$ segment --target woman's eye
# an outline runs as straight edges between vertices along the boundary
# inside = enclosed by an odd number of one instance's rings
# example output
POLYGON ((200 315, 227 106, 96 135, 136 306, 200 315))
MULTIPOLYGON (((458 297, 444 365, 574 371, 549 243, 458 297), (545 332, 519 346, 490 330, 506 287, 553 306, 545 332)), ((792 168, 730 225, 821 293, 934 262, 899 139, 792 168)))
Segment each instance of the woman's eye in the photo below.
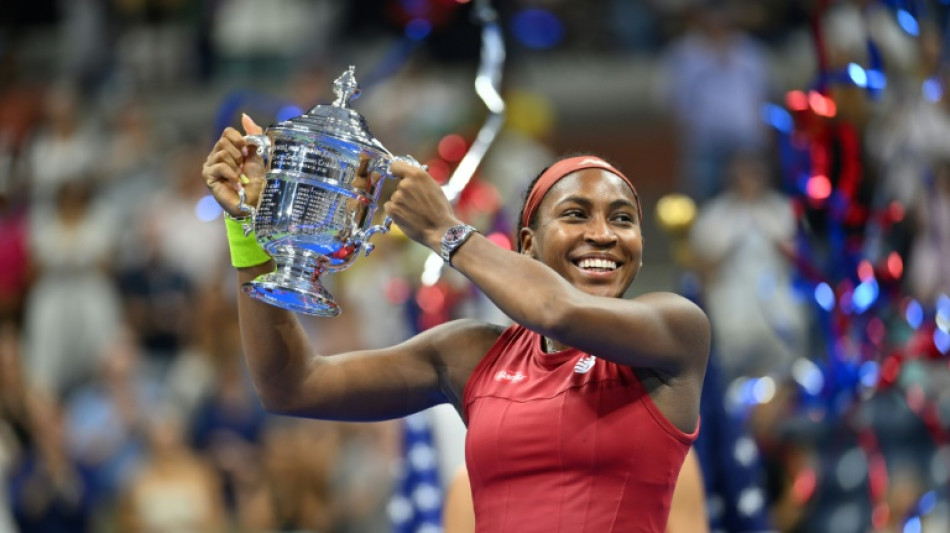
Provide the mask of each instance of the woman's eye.
POLYGON ((578 210, 568 210, 563 213, 564 218, 565 217, 570 218, 580 218, 584 217, 584 213, 582 211, 578 210))
POLYGON ((627 214, 619 214, 614 216, 614 220, 623 223, 627 223, 631 224, 635 222, 634 216, 627 214))

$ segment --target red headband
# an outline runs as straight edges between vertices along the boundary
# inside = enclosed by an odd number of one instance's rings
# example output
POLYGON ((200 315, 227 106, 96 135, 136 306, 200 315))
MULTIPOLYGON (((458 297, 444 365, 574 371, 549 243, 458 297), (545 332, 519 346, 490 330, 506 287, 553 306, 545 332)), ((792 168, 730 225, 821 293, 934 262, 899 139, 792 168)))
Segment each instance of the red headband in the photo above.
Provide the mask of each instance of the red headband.
POLYGON ((569 158, 561 160, 556 163, 543 172, 530 192, 526 201, 521 222, 521 227, 528 227, 531 219, 541 202, 543 198, 553 185, 566 176, 579 170, 590 168, 600 168, 609 172, 622 179, 633 191, 637 202, 638 218, 642 220, 642 212, 639 197, 633 184, 626 176, 605 161, 598 157, 589 155, 569 158))

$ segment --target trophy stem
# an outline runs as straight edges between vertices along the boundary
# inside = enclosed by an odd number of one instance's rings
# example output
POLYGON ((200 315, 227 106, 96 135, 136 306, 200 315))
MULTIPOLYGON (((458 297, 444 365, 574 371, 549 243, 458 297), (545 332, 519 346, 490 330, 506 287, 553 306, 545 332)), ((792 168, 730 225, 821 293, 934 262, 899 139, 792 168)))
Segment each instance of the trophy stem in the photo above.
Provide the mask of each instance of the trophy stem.
POLYGON ((274 272, 262 275, 242 286, 242 290, 246 295, 269 304, 304 314, 328 317, 340 315, 340 308, 331 295, 321 284, 319 277, 326 271, 326 258, 313 252, 297 250, 289 246, 277 246, 270 252, 277 266, 274 272))

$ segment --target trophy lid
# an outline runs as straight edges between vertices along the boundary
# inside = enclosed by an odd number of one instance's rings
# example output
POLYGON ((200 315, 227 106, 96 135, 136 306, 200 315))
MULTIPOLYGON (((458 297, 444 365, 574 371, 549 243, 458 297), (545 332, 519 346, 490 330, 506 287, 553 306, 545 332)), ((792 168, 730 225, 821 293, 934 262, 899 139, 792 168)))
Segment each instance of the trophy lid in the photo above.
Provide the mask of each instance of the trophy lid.
POLYGON ((390 155, 389 151, 372 135, 363 116, 349 107, 349 102, 356 99, 361 91, 355 77, 355 66, 351 66, 334 81, 334 93, 336 97, 332 105, 316 105, 305 114, 276 125, 277 128, 287 128, 299 133, 315 134, 360 144, 390 155))

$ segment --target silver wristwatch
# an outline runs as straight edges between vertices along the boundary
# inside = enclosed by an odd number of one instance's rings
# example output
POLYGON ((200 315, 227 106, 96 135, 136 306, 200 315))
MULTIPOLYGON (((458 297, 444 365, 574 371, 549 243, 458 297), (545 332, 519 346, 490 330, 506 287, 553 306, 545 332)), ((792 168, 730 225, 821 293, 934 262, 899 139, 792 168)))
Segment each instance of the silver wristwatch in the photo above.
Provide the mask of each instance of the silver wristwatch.
POLYGON ((465 224, 462 224, 453 226, 446 230, 441 240, 441 257, 447 263, 451 263, 451 257, 460 246, 474 233, 478 231, 475 227, 465 224))

